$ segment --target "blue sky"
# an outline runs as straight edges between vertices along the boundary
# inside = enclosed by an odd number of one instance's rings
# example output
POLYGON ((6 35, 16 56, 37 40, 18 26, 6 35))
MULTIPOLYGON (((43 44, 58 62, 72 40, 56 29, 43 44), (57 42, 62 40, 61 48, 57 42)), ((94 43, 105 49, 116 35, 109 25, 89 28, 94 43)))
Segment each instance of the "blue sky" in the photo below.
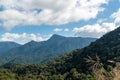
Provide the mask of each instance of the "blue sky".
POLYGON ((106 33, 117 28, 120 24, 120 1, 118 0, 67 0, 66 2, 63 0, 39 0, 35 1, 31 0, 0 0, 0 41, 14 41, 23 44, 32 40, 39 41, 41 41, 49 39, 52 34, 57 34, 65 36, 70 36, 89 37, 95 37, 99 38, 100 37, 106 33), (54 6, 53 4, 54 2, 54 6))

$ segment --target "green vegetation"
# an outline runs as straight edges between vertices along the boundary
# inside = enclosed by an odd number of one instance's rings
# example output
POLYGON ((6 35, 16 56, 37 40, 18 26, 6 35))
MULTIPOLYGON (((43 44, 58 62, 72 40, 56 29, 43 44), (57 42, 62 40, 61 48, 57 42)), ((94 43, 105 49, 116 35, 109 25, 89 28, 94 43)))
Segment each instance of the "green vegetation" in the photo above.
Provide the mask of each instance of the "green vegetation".
MULTIPOLYGON (((109 33, 108 33, 101 38, 97 40, 98 41, 92 43, 88 46, 82 49, 77 49, 68 54, 61 56, 45 64, 20 64, 8 63, 2 66, 4 69, 8 69, 6 70, 11 72, 8 72, 10 73, 12 72, 13 73, 9 76, 7 78, 11 77, 16 80, 119 80, 120 78, 120 40, 120 28, 119 28, 115 30, 109 33)), ((4 74, 3 72, 2 74, 4 74)))
POLYGON ((6 69, 0 68, 0 80, 16 80, 17 79, 16 74, 15 74, 10 71, 6 69))
MULTIPOLYGON (((113 71, 114 69, 115 68, 110 65, 108 65, 106 69, 104 67, 105 65, 101 63, 100 62, 98 57, 96 57, 96 60, 92 60, 91 58, 87 58, 86 63, 84 65, 87 64, 87 66, 86 71, 85 68, 80 68, 80 66, 83 66, 78 64, 78 65, 71 64, 71 61, 68 60, 72 59, 73 54, 71 52, 71 54, 64 56, 59 57, 59 59, 56 59, 52 61, 47 63, 48 64, 34 64, 30 65, 22 64, 7 64, 3 66, 4 68, 9 70, 13 73, 16 74, 16 75, 15 79, 18 80, 101 80, 101 77, 103 78, 102 80, 114 80, 112 79, 116 76, 115 75, 113 71)), ((82 67, 86 67, 86 66, 84 66, 82 67)))

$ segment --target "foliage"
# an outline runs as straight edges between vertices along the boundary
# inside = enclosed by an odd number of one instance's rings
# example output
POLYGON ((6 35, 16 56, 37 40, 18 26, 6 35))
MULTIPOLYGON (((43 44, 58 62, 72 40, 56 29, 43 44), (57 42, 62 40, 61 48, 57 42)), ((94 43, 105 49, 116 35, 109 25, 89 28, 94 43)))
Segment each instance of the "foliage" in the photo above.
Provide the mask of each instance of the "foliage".
POLYGON ((19 80, 119 80, 120 78, 120 64, 119 60, 120 52, 120 40, 119 38, 120 28, 119 28, 115 30, 109 33, 108 33, 101 38, 97 40, 98 41, 92 43, 88 46, 82 49, 77 49, 69 53, 54 59, 45 64, 20 64, 8 63, 2 66, 3 68, 7 69, 13 73, 11 74, 16 74, 14 79, 16 78, 19 80))

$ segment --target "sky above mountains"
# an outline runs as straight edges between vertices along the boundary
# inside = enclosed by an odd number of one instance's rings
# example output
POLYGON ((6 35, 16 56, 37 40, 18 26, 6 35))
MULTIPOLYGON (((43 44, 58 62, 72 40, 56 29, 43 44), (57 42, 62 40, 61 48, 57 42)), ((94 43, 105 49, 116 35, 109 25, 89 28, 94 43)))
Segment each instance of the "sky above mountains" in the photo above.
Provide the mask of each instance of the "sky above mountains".
POLYGON ((65 36, 71 36, 90 37, 94 37, 98 38, 105 34, 106 33, 117 28, 120 24, 120 0, 0 0, 0 41, 14 41, 23 44, 32 40, 39 41, 47 40, 53 34, 59 34, 65 36))

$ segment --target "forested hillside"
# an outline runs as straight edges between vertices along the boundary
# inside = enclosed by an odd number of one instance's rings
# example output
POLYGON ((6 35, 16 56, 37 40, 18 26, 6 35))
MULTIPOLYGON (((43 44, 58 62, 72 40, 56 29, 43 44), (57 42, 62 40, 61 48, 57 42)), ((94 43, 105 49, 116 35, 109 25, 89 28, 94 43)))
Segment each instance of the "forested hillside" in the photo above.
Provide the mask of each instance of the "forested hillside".
POLYGON ((38 80, 36 79, 45 80, 118 80, 120 79, 119 75, 120 77, 119 71, 120 73, 120 62, 119 64, 120 58, 120 51, 119 53, 120 45, 120 39, 119 41, 120 33, 120 28, 108 33, 96 41, 92 43, 88 46, 82 49, 78 49, 73 51, 70 53, 59 57, 51 61, 46 64, 35 64, 31 65, 19 64, 15 64, 9 63, 3 66, 4 68, 8 69, 12 72, 16 74, 19 78, 18 80, 38 80))

